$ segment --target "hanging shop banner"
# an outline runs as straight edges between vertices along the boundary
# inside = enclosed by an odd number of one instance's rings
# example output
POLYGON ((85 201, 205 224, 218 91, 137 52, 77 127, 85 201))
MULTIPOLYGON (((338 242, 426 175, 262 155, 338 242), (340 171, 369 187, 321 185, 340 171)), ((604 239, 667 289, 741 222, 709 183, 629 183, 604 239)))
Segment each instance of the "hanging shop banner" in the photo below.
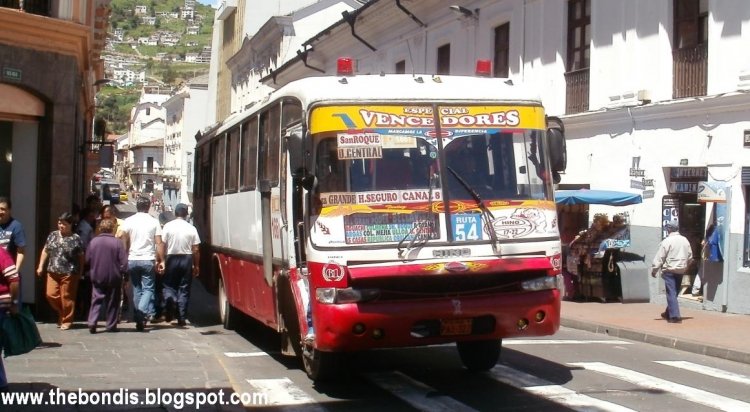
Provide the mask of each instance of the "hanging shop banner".
POLYGON ((724 182, 708 181, 710 182, 699 182, 698 185, 697 200, 700 202, 709 202, 726 203, 726 183, 724 182))

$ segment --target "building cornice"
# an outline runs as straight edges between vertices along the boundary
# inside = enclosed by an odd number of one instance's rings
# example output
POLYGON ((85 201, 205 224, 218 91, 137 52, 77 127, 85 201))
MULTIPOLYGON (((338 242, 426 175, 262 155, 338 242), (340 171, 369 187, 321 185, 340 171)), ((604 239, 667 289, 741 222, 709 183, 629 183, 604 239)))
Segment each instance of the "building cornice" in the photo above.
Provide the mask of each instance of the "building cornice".
POLYGON ((25 47, 40 51, 64 54, 74 56, 81 70, 88 70, 92 68, 92 63, 89 53, 96 54, 93 48, 93 34, 90 27, 64 20, 26 13, 6 8, 0 8, 0 42, 18 47, 25 47))
POLYGON ((717 95, 696 97, 684 99, 664 101, 645 105, 625 107, 613 109, 604 109, 571 115, 560 116, 564 122, 566 131, 586 128, 611 126, 624 123, 642 123, 651 121, 691 117, 699 117, 705 119, 706 114, 713 114, 746 111, 750 110, 750 93, 742 92, 731 92, 717 95))

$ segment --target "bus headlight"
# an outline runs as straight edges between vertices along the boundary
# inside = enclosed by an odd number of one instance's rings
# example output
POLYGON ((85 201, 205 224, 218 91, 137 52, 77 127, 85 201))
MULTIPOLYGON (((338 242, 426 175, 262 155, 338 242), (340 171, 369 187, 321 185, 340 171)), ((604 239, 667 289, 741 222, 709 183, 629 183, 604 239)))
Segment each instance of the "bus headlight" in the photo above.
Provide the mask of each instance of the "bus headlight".
POLYGON ((343 288, 316 288, 316 299, 319 303, 326 304, 338 304, 364 302, 376 299, 381 295, 379 289, 365 289, 343 288))
POLYGON ((525 281, 521 283, 521 289, 525 291, 536 291, 554 289, 558 289, 563 290, 564 284, 562 275, 558 275, 554 276, 545 276, 525 281))

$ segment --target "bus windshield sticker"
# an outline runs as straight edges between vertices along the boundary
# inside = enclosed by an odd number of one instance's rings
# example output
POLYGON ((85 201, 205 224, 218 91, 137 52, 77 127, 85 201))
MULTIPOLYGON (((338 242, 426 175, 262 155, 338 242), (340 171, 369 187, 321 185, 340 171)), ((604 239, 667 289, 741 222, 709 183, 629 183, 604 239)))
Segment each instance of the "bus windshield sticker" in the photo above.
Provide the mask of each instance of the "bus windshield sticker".
POLYGON ((430 199, 430 191, 427 189, 413 189, 411 190, 399 190, 368 192, 351 193, 347 192, 339 192, 321 193, 320 198, 322 207, 340 205, 351 205, 355 204, 362 205, 374 205, 386 203, 398 204, 419 203, 425 203, 431 200, 437 202, 442 201, 442 194, 440 190, 432 190, 432 199, 430 199))
POLYGON ((554 218, 550 211, 529 207, 521 207, 523 208, 506 209, 495 215, 498 218, 492 223, 498 237, 504 239, 513 239, 527 236, 533 233, 542 234, 552 234, 557 233, 557 228, 547 222, 552 222, 554 218))
MULTIPOLYGON (((366 106, 331 106, 317 107, 311 112, 310 131, 314 134, 330 131, 365 130, 369 133, 398 134, 408 129, 410 134, 417 134, 431 137, 435 135, 434 116, 428 108, 419 106, 397 105, 389 106, 370 105, 366 106)), ((510 129, 523 129, 546 130, 546 123, 543 109, 538 106, 506 106, 462 105, 460 106, 441 106, 439 114, 443 137, 449 137, 462 132, 479 129, 492 132, 510 129)))
POLYGON ((451 222, 455 240, 458 241, 471 241, 482 240, 482 228, 481 215, 477 213, 473 213, 471 214, 457 214, 451 215, 451 222))
POLYGON ((345 240, 347 244, 362 244, 392 242, 398 242, 404 239, 430 240, 439 238, 439 226, 436 214, 427 213, 393 214, 372 213, 374 214, 355 214, 344 217, 345 240))
POLYGON ((404 149, 417 148, 417 140, 413 136, 403 135, 383 135, 383 148, 390 149, 404 149))
POLYGON ((383 157, 382 150, 383 146, 380 134, 374 133, 361 132, 359 133, 337 133, 337 156, 339 160, 350 159, 367 159, 374 158, 378 159, 383 157))

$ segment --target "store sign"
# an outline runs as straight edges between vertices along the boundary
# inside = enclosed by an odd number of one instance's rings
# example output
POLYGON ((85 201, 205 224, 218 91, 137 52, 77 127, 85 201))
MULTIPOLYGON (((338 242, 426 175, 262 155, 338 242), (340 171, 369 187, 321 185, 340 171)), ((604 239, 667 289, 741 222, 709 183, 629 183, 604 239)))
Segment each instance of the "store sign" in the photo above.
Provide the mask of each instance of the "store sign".
POLYGON ((665 196, 662 200, 662 214, 661 218, 662 224, 662 239, 669 235, 666 229, 666 225, 669 221, 678 219, 678 208, 679 202, 678 198, 669 196, 665 196))
POLYGON ((698 188, 699 182, 671 182, 669 185, 669 193, 698 193, 698 188))
POLYGON ((725 182, 717 182, 711 181, 713 182, 699 182, 698 187, 697 198, 699 202, 713 202, 722 203, 726 202, 725 182))
POLYGON ((675 181, 706 181, 708 177, 708 171, 707 167, 670 167, 670 180, 674 182, 675 181))
POLYGON ((744 148, 745 147, 750 147, 750 130, 744 130, 743 135, 744 148))
POLYGON ((21 81, 22 79, 22 72, 21 70, 8 67, 3 67, 2 77, 7 80, 21 81))
POLYGON ((634 177, 644 177, 645 175, 645 170, 643 169, 631 168, 629 172, 629 176, 634 177))

